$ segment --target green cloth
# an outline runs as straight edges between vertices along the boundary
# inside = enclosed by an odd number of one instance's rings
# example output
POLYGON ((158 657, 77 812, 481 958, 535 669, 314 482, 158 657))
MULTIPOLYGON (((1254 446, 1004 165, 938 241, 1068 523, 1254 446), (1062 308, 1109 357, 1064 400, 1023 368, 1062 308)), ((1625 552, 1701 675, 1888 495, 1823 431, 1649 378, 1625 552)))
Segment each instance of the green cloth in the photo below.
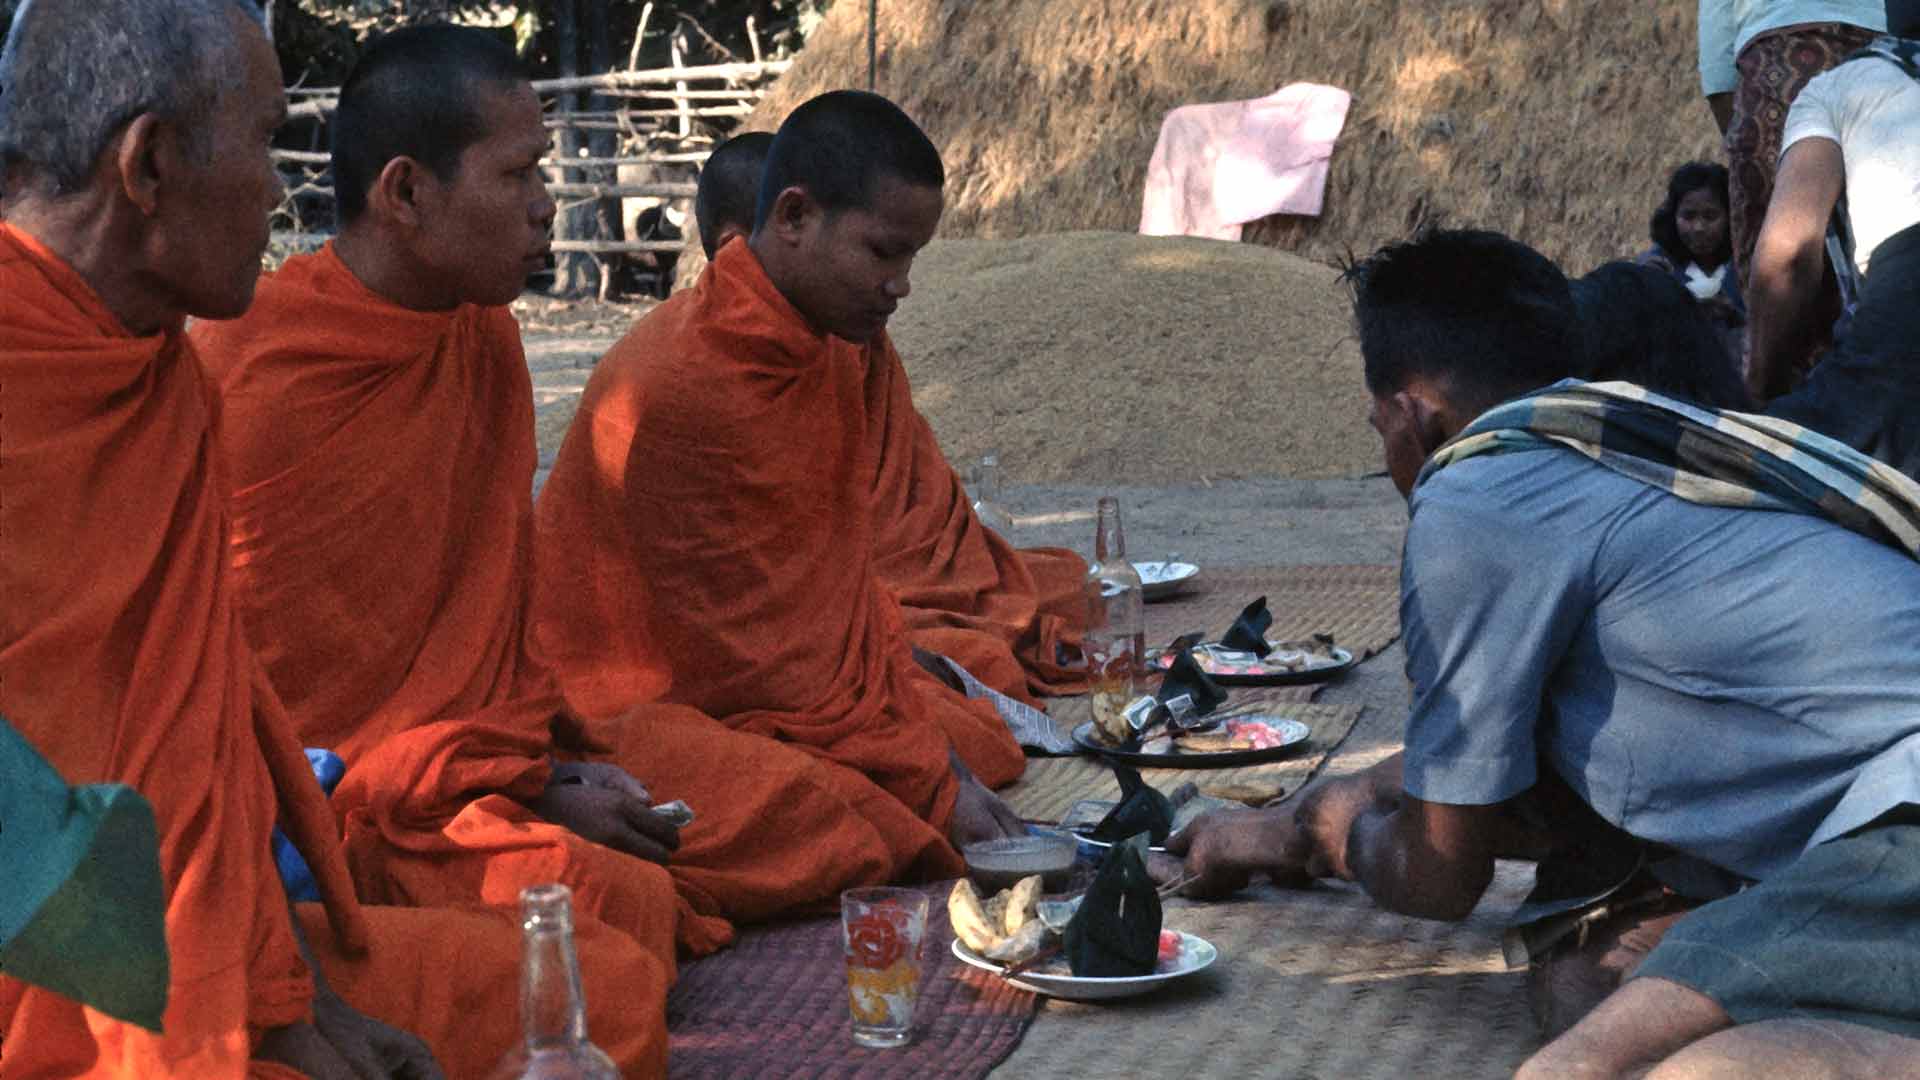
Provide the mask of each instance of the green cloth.
POLYGON ((164 930, 165 899, 159 867, 157 827, 150 804, 130 787, 111 783, 72 787, 6 720, 0 716, 0 865, 8 869, 0 878, 0 973, 65 995, 114 1018, 159 1032, 167 1000, 169 966, 164 930))

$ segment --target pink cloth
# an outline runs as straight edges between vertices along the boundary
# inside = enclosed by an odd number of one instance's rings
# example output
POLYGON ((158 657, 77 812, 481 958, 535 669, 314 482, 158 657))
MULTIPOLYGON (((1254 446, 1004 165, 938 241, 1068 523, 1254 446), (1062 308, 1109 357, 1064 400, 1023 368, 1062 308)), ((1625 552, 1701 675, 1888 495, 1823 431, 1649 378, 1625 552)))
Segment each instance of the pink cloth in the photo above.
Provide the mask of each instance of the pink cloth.
POLYGON ((1316 217, 1321 211, 1331 152, 1343 128, 1352 95, 1338 87, 1296 82, 1262 99, 1186 106, 1172 110, 1165 119, 1149 167, 1139 233, 1146 235, 1186 235, 1237 241, 1243 224, 1278 212, 1316 217))

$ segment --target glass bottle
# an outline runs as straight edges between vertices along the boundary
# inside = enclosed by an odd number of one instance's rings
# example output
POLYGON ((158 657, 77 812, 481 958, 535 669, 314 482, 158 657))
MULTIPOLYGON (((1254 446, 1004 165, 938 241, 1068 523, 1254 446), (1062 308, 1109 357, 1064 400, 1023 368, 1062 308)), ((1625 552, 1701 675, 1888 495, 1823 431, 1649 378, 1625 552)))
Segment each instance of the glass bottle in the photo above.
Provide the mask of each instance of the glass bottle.
POLYGON ((1098 499, 1095 564, 1090 570, 1087 588, 1090 611, 1083 645, 1088 662, 1091 699, 1096 726, 1113 741, 1123 741, 1129 731, 1123 712, 1139 691, 1144 653, 1144 591, 1141 577, 1127 558, 1118 499, 1110 496, 1098 499))
POLYGON ((605 1053, 588 1041, 584 997, 574 943, 569 889, 561 884, 529 887, 521 892, 524 940, 521 994, 523 1038, 501 1061, 491 1075, 492 1080, 618 1080, 619 1071, 605 1053))
POLYGON ((1001 485, 997 452, 988 452, 981 457, 975 471, 975 491, 972 509, 980 522, 1006 538, 1011 536, 1014 525, 1012 514, 1000 503, 1001 485))

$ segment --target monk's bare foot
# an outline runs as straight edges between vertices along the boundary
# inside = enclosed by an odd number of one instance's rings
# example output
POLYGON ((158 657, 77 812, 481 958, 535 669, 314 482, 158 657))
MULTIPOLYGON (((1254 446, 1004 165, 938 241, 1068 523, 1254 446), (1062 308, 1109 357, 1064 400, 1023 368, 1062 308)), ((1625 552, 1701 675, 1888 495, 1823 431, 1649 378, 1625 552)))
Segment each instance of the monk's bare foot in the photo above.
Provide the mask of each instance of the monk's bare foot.
POLYGON ((1634 978, 1608 997, 1581 1021, 1528 1060, 1516 1074, 1516 1080, 1568 1080, 1574 1078, 1597 1080, 1641 1076, 1683 1049, 1731 1026, 1731 1018, 1710 998, 1678 983, 1658 978, 1634 978))
POLYGON ((1026 826, 1003 800, 968 775, 959 778, 959 792, 949 824, 948 838, 955 848, 964 848, 967 844, 1026 834, 1026 826))

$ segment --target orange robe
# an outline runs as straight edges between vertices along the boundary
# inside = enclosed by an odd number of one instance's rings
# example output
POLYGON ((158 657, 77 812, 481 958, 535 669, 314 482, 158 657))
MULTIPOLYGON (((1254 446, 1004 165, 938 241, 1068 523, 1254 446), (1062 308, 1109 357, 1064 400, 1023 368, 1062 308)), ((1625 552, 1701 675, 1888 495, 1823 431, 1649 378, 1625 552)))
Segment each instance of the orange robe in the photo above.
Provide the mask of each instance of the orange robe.
POLYGON ((264 279, 251 312, 235 322, 202 324, 194 334, 221 380, 226 448, 235 474, 233 562, 241 582, 244 620, 308 744, 336 749, 350 765, 333 801, 345 818, 349 860, 362 896, 402 904, 510 903, 523 886, 556 879, 573 887, 576 904, 661 952, 709 952, 731 940, 730 919, 760 919, 886 878, 890 868, 868 816, 847 805, 813 759, 734 732, 685 706, 645 704, 594 733, 662 801, 684 797, 697 813, 668 869, 588 841, 535 815, 523 805, 547 784, 551 753, 593 748, 564 712, 550 676, 526 656, 523 641, 531 563, 532 480, 536 464, 531 385, 516 323, 502 306, 425 314, 401 308, 367 290, 329 247, 264 279), (840 834, 859 854, 829 861, 787 838, 840 834))
POLYGON ((962 483, 942 452, 929 424, 914 406, 906 373, 890 343, 875 349, 869 395, 879 411, 867 424, 875 470, 872 516, 876 540, 876 573, 898 595, 914 645, 951 658, 992 689, 1038 707, 1038 696, 1085 693, 1085 670, 1075 668, 1086 623, 1086 561, 1070 549, 1017 549, 977 519, 962 483))
MULTIPOLYGON (((313 991, 268 846, 276 815, 308 859, 326 900, 326 917, 307 911, 316 954, 362 973, 371 986, 401 982, 390 911, 357 906, 328 806, 234 616, 212 393, 190 343, 176 330, 141 338, 129 335, 77 273, 32 237, 0 223, 0 646, 0 710, 73 783, 129 783, 152 803, 159 831, 171 979, 162 1035, 120 1023, 53 993, 0 977, 0 1077, 286 1077, 289 1070, 249 1060, 261 1032, 305 1018, 313 991)), ((407 934, 442 959, 407 976, 444 984, 433 992, 386 1002, 381 1018, 419 1033, 451 1064, 478 1067, 507 1048, 513 1015, 478 1011, 485 993, 456 1001, 459 979, 513 981, 519 938, 509 922, 476 917, 461 923, 416 922, 407 934)), ((664 1033, 609 1031, 636 1072, 654 1071, 664 1059, 664 1033)), ((625 955, 595 968, 629 978, 651 973, 634 991, 663 1001, 665 976, 649 957, 625 955)), ((350 975, 338 989, 352 1001, 362 981, 350 975)))
POLYGON ((663 660, 672 677, 664 700, 694 706, 735 729, 777 739, 866 776, 914 812, 916 828, 901 827, 890 841, 901 871, 952 873, 959 865, 944 836, 957 792, 948 753, 955 750, 985 784, 1000 786, 1020 776, 1025 758, 989 704, 964 700, 914 663, 898 601, 875 574, 871 432, 890 349, 882 342, 865 348, 814 333, 773 286, 745 244, 729 244, 694 287, 648 313, 598 365, 538 505, 534 641, 577 707, 589 715, 613 715, 627 707, 634 689, 668 681, 654 670, 663 660))

